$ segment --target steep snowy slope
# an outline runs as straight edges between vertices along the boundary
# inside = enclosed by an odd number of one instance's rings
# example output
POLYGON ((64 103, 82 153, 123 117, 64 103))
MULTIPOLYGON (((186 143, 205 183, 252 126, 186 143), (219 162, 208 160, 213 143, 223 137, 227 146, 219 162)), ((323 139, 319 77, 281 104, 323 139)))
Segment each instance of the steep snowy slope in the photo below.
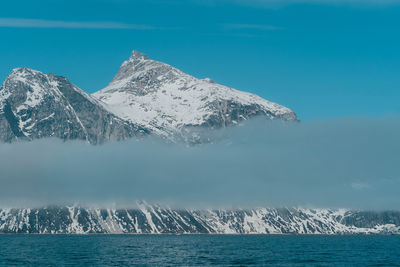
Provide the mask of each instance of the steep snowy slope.
POLYGON ((76 139, 85 140, 93 144, 103 143, 108 140, 118 140, 136 136, 140 136, 149 132, 147 129, 122 120, 105 109, 99 102, 71 83, 64 77, 44 74, 38 71, 26 68, 17 68, 8 76, 0 88, 0 141, 7 142, 18 140, 30 140, 47 137, 57 137, 65 140, 76 139))
POLYGON ((239 91, 216 83, 209 79, 197 79, 167 64, 149 59, 149 57, 137 51, 133 51, 129 59, 123 63, 117 74, 107 87, 93 94, 95 98, 107 104, 107 108, 116 115, 137 124, 150 128, 156 133, 166 136, 170 136, 179 132, 186 128, 204 126, 208 128, 221 128, 258 115, 262 115, 269 119, 297 120, 295 113, 289 109, 278 104, 270 102, 254 94, 239 91))
POLYGON ((240 234, 400 234, 400 212, 391 211, 369 212, 361 212, 346 210, 283 208, 268 208, 221 210, 194 210, 165 208, 155 205, 148 205, 144 203, 140 203, 137 208, 127 209, 100 209, 76 207, 51 207, 35 209, 0 209, 0 233, 66 233, 71 234, 94 233, 146 233, 161 234, 165 233, 240 234))

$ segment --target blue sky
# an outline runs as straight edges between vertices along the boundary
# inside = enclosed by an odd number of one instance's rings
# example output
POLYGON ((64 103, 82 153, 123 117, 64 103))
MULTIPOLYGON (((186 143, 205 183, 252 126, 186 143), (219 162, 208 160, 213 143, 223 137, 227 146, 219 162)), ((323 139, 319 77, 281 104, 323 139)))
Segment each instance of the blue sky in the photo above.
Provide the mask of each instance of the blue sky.
POLYGON ((24 66, 68 77, 72 82, 88 92, 92 92, 104 88, 133 49, 144 52, 154 59, 165 62, 199 78, 209 77, 220 83, 242 90, 249 91, 293 109, 302 120, 317 120, 353 116, 381 117, 400 113, 400 0, 245 0, 147 0, 139 1, 117 0, 81 1, 50 0, 32 1, 23 0, 19 1, 2 1, 0 11, 0 80, 4 79, 13 68, 24 66))

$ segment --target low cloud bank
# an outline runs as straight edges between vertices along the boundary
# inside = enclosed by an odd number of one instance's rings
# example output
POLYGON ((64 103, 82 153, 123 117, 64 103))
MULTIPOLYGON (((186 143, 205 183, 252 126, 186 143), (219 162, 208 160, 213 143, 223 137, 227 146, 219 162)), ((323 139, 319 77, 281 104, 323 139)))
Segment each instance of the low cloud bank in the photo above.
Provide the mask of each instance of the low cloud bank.
POLYGON ((110 143, 100 146, 93 146, 80 142, 62 142, 58 140, 43 140, 32 142, 0 145, 0 207, 79 203, 83 205, 106 206, 133 206, 136 200, 143 200, 182 207, 217 207, 292 206, 370 209, 400 209, 400 117, 374 119, 354 118, 315 122, 289 123, 269 122, 259 119, 249 121, 242 125, 212 133, 215 143, 191 147, 165 143, 152 139, 110 143))

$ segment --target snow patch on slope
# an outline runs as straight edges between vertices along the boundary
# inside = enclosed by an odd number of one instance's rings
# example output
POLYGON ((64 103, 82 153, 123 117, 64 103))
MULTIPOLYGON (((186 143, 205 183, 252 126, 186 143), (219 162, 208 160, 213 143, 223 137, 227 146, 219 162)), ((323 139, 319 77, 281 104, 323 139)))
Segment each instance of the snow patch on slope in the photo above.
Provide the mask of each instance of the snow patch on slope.
MULTIPOLYGON (((240 108, 253 107, 264 112, 269 119, 280 118, 296 120, 295 114, 289 109, 278 104, 266 100, 256 95, 236 90, 216 83, 210 79, 198 79, 183 72, 167 64, 149 59, 148 57, 134 50, 131 57, 121 65, 118 73, 107 87, 93 94, 94 97, 107 104, 109 110, 122 118, 141 125, 148 126, 154 131, 159 133, 172 132, 185 126, 205 125, 212 116, 232 116, 228 113, 224 114, 218 105, 228 104, 238 106, 240 108)), ((237 119, 247 119, 243 117, 237 119)))
POLYGON ((71 234, 104 233, 116 234, 123 233, 150 233, 155 234, 176 233, 249 234, 379 234, 400 234, 400 227, 399 222, 400 213, 394 213, 388 217, 384 214, 378 214, 374 217, 367 213, 360 217, 354 212, 347 210, 290 208, 275 209, 271 208, 242 209, 230 210, 175 210, 140 202, 137 209, 96 209, 84 208, 76 206, 66 207, 34 209, 0 209, 0 232, 5 233, 67 233, 71 234), (364 225, 358 226, 351 223, 345 223, 346 219, 359 222, 364 220, 364 225))

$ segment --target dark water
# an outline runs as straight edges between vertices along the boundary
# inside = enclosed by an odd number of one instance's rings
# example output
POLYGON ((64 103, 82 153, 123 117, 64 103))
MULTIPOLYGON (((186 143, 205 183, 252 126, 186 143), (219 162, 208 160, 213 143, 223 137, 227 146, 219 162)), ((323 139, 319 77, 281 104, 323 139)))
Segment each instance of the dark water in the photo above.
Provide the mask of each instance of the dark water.
POLYGON ((86 236, 76 235, 0 235, 0 265, 78 265, 82 266, 95 265, 109 266, 114 265, 183 266, 245 266, 249 265, 272 266, 400 266, 400 236, 303 236, 227 235, 90 235, 86 236))

